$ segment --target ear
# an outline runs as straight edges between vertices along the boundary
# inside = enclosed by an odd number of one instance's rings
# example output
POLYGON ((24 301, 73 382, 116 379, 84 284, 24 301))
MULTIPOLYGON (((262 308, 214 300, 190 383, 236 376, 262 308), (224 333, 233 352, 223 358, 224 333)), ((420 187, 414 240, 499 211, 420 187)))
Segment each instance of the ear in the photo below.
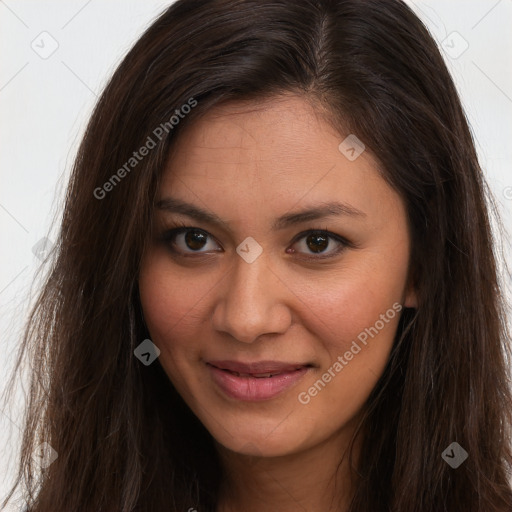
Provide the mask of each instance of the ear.
POLYGON ((418 309, 418 301, 416 287, 414 282, 411 276, 409 276, 403 304, 405 308, 409 308, 418 309))

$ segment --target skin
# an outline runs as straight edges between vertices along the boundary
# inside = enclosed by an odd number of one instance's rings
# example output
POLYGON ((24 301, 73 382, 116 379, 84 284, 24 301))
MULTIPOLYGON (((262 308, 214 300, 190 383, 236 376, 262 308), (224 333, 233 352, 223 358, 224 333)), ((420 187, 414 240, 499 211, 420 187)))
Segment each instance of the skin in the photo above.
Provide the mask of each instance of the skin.
POLYGON ((157 195, 157 201, 171 196, 214 213, 223 220, 221 224, 202 222, 182 214, 155 209, 154 237, 143 258, 139 283, 144 316, 154 343, 161 349, 159 360, 177 390, 215 439, 226 474, 218 510, 271 511, 344 511, 351 495, 346 458, 335 472, 354 432, 362 408, 387 363, 399 319, 399 313, 380 330, 307 405, 299 402, 298 393, 306 391, 349 349, 353 341, 397 303, 404 307, 416 307, 416 296, 408 280, 410 237, 403 201, 380 175, 377 162, 367 150, 352 162, 337 148, 346 135, 341 135, 303 98, 289 94, 257 102, 231 102, 211 110, 200 120, 187 127, 172 153, 157 195), (300 382, 273 399, 257 402, 245 402, 227 397, 213 382, 206 364, 208 360, 258 361, 267 360, 310 363, 314 365, 300 382), (271 227, 276 217, 329 201, 340 201, 360 211, 361 215, 333 215, 276 230, 271 227), (187 246, 184 235, 175 237, 174 244, 162 240, 160 235, 176 226, 176 222, 207 232, 206 245, 197 252, 187 246), (332 238, 320 253, 315 253, 304 230, 327 230, 351 241, 345 248, 332 238), (235 249, 248 237, 254 238, 264 251, 250 264, 235 249))

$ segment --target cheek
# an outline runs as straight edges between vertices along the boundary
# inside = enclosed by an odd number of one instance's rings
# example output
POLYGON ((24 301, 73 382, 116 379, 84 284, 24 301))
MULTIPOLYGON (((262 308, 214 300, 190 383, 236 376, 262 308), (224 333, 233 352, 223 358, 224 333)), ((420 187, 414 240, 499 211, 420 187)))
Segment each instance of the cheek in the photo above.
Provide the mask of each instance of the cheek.
POLYGON ((384 258, 381 253, 353 254, 344 261, 344 267, 318 275, 314 280, 298 276, 290 277, 288 281, 290 288, 301 301, 301 318, 313 335, 320 340, 329 353, 331 358, 345 352, 359 335, 364 341, 364 333, 369 330, 377 324, 379 339, 389 343, 380 343, 386 353, 392 343, 398 320, 397 308, 403 301, 407 277, 407 252, 396 252, 393 258, 384 258))
POLYGON ((298 389, 297 400, 305 408, 311 418, 323 418, 321 426, 317 426, 320 435, 326 435, 358 414, 380 378, 389 359, 402 309, 401 302, 403 290, 391 279, 378 280, 365 273, 361 275, 355 272, 344 273, 344 278, 337 281, 333 278, 329 292, 306 293, 302 317, 309 330, 319 342, 316 346, 319 366, 314 375, 298 389))
POLYGON ((209 294, 219 281, 219 273, 205 272, 191 278, 191 269, 181 269, 169 262, 169 257, 157 253, 147 257, 143 263, 139 279, 139 289, 144 318, 154 342, 163 352, 173 352, 178 348, 182 351, 191 351, 194 347, 189 342, 180 347, 180 340, 190 339, 190 332, 201 328, 201 324, 209 317, 203 309, 207 306, 209 294), (172 339, 173 343, 165 342, 172 339))

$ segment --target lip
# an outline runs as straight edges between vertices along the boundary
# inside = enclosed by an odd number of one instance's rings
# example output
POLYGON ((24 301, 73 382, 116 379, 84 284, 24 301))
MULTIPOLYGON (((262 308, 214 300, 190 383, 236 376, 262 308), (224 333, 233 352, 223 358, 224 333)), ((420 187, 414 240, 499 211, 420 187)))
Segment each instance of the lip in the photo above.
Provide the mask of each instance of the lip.
POLYGON ((231 398, 244 401, 257 401, 268 400, 277 396, 290 388, 300 381, 311 368, 312 364, 296 363, 289 363, 273 361, 261 361, 250 363, 245 363, 233 361, 210 361, 206 364, 213 381, 224 394, 231 398), (275 374, 271 376, 260 376, 265 374, 275 374))

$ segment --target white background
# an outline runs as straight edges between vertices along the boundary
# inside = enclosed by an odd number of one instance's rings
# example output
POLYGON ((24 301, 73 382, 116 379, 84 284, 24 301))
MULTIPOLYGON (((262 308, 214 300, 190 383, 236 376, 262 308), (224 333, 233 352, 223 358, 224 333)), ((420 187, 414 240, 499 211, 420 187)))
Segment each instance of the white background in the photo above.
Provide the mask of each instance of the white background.
MULTIPOLYGON (((53 215, 58 214, 68 174, 87 120, 102 88, 120 60, 142 32, 170 2, 161 0, 70 0, 66 1, 16 0, 0 0, 0 47, 3 51, 0 72, 0 230, 1 236, 0 287, 0 392, 11 369, 20 338, 20 330, 28 311, 30 288, 40 261, 32 252, 33 246, 43 237, 54 238, 56 229, 50 230, 53 215), (47 59, 43 52, 52 50, 52 45, 59 47, 47 59)), ((512 226, 512 0, 409 0, 409 4, 426 23, 443 50, 461 95, 476 141, 482 165, 501 208, 505 227, 512 226)), ((18 440, 22 399, 20 394, 20 400, 8 408, 0 401, 0 499, 4 495, 12 476, 18 440)))

